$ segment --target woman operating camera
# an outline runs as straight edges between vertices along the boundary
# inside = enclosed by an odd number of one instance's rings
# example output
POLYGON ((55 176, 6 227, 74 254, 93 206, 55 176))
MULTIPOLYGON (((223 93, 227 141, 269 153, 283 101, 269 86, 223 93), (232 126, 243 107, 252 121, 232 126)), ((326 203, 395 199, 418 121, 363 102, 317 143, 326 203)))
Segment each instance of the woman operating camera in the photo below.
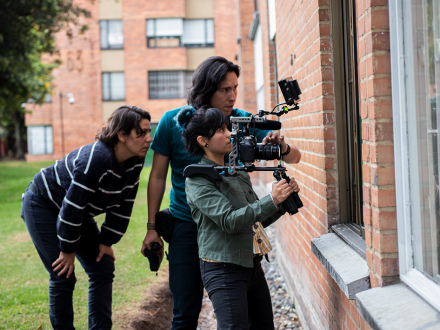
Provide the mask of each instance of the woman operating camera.
MULTIPOLYGON (((187 200, 194 219, 197 224, 200 265, 203 283, 213 304, 219 330, 234 329, 274 329, 273 316, 269 289, 260 262, 272 248, 263 229, 273 223, 285 213, 280 204, 294 191, 300 191, 293 178, 290 185, 284 180, 273 184, 271 193, 259 200, 253 190, 249 175, 244 172, 236 176, 226 176, 217 181, 201 175, 187 178, 186 183, 187 200)), ((207 164, 224 166, 224 157, 231 152, 230 132, 227 128, 227 118, 222 111, 215 108, 202 109, 196 111, 184 110, 179 113, 176 119, 183 129, 183 135, 186 149, 192 154, 204 155, 199 164, 207 164)))
POLYGON ((122 106, 113 112, 107 123, 96 136, 97 141, 74 150, 61 160, 37 173, 27 189, 23 197, 21 213, 33 242, 43 263, 49 274, 49 316, 53 329, 74 329, 74 318, 72 298, 76 280, 74 270, 74 260, 78 259, 89 277, 88 316, 89 329, 111 329, 112 284, 115 268, 112 245, 118 242, 126 232, 138 188, 140 174, 151 140, 150 116, 147 111, 131 106, 122 106), (100 229, 93 217, 106 212, 105 220, 100 229))

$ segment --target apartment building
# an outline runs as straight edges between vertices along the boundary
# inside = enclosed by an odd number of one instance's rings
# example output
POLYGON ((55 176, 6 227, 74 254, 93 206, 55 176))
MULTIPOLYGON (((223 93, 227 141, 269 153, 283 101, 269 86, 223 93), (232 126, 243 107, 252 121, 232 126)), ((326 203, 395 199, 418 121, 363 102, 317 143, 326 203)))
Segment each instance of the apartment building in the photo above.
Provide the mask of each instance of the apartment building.
POLYGON ((203 60, 214 55, 221 55, 235 62, 238 57, 238 53, 235 3, 225 0, 187 0, 183 1, 171 0, 166 1, 102 0, 92 4, 86 0, 81 4, 93 14, 91 19, 83 20, 90 28, 84 35, 77 35, 70 41, 62 31, 57 37, 56 41, 59 48, 62 65, 54 71, 53 93, 43 106, 26 106, 32 112, 26 115, 26 122, 28 133, 28 161, 59 159, 75 148, 93 141, 96 132, 116 108, 125 104, 141 106, 152 114, 152 123, 158 123, 163 113, 169 110, 186 104, 186 92, 191 83, 192 73, 203 60))

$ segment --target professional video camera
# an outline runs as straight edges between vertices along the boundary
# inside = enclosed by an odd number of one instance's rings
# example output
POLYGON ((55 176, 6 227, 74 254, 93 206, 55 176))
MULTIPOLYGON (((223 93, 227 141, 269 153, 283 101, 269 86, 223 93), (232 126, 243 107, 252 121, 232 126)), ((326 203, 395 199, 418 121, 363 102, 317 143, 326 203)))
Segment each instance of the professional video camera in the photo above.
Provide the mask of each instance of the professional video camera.
MULTIPOLYGON (((232 151, 229 155, 229 166, 223 166, 193 164, 186 167, 183 174, 186 177, 201 175, 205 175, 215 180, 220 180, 224 176, 238 176, 237 171, 253 172, 254 171, 273 171, 273 174, 277 181, 284 179, 290 183, 290 179, 286 172, 286 168, 282 166, 282 162, 276 167, 256 167, 253 163, 257 160, 282 160, 281 149, 279 144, 274 144, 268 143, 265 145, 256 142, 255 136, 251 134, 251 130, 255 130, 255 128, 267 130, 279 130, 282 122, 266 119, 265 115, 275 115, 279 117, 293 110, 299 109, 298 101, 301 91, 296 80, 289 77, 278 82, 286 102, 280 103, 273 108, 271 112, 259 110, 258 114, 247 117, 231 117, 230 121, 232 125, 231 138, 232 151), (237 158, 239 155, 240 165, 237 167, 237 158), (289 109, 288 106, 294 106, 289 109)), ((303 206, 298 194, 294 191, 282 204, 284 209, 291 214, 297 213, 299 208, 303 206)))

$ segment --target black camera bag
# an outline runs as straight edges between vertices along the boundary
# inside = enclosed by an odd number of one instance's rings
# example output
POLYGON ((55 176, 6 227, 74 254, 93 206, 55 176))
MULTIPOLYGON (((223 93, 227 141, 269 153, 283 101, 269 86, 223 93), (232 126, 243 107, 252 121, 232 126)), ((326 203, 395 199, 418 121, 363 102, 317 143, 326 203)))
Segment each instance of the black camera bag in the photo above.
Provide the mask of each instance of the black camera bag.
POLYGON ((173 219, 169 209, 167 208, 163 210, 157 213, 156 212, 155 223, 156 232, 168 243, 170 242, 172 236, 174 225, 173 219))

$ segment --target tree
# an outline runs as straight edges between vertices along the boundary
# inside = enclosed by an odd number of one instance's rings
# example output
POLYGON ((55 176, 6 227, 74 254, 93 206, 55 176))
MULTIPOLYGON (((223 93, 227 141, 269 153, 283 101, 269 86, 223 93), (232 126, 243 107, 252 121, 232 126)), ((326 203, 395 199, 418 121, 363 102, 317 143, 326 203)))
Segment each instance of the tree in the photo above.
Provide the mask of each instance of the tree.
POLYGON ((87 25, 82 25, 78 22, 80 17, 91 17, 90 12, 76 5, 73 0, 0 0, 0 124, 14 131, 15 141, 16 157, 23 158, 24 154, 25 133, 24 116, 25 110, 21 105, 31 99, 38 104, 42 104, 47 93, 51 92, 51 71, 60 64, 55 43, 55 35, 64 29, 69 38, 73 38, 73 30, 75 26, 80 26, 80 33, 84 33, 87 29, 87 25))

